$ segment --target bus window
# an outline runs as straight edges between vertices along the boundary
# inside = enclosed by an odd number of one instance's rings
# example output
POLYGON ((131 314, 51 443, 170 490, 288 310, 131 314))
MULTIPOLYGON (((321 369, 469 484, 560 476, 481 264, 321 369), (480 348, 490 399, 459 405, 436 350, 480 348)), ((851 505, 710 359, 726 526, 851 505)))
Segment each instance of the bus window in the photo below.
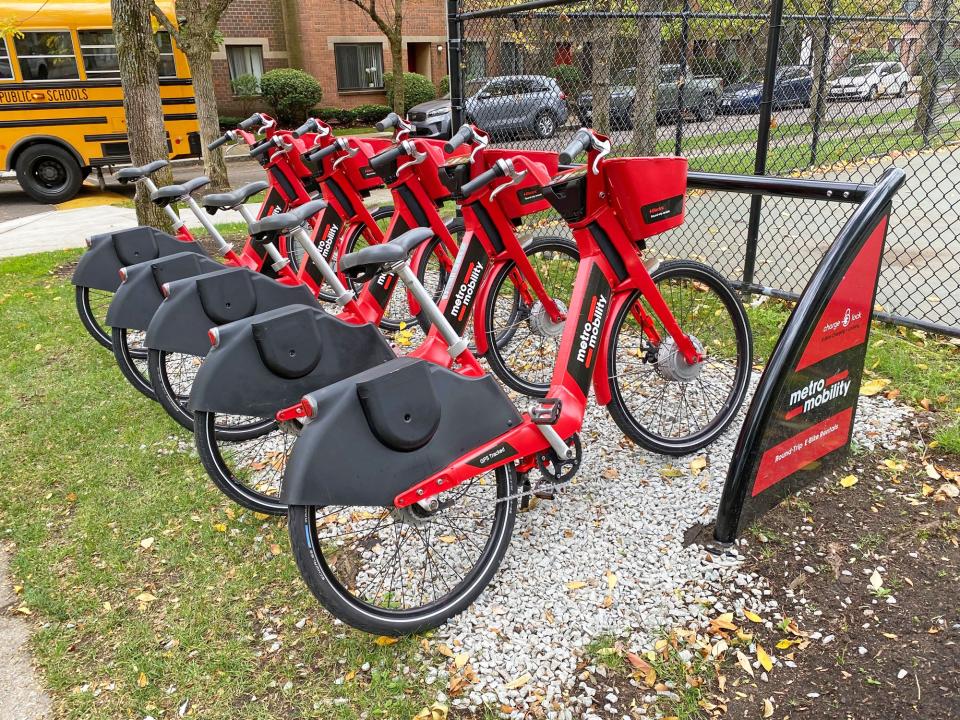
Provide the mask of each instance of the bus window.
POLYGON ((81 54, 88 79, 109 78, 119 78, 119 67, 113 32, 107 28, 98 30, 78 30, 78 36, 81 54))
POLYGON ((66 31, 21 31, 22 37, 15 38, 15 45, 23 81, 38 81, 69 79, 79 79, 78 69, 70 32, 66 31))
POLYGON ((14 79, 13 69, 10 60, 8 47, 6 38, 0 38, 0 81, 14 79))
POLYGON ((156 40, 160 51, 160 55, 158 63, 158 74, 160 78, 173 78, 177 76, 174 56, 172 44, 169 33, 165 31, 161 31, 156 33, 156 40))

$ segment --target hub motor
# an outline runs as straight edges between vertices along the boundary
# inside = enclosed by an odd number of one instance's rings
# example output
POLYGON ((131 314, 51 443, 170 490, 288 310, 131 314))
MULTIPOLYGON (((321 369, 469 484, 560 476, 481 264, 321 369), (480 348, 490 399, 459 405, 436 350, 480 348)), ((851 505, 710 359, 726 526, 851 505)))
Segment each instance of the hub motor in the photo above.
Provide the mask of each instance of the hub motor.
MULTIPOLYGON (((662 340, 656 355, 656 369, 661 376, 669 380, 679 382, 689 382, 697 379, 703 370, 703 362, 688 364, 679 350, 675 340, 669 336, 662 340)), ((703 345, 694 335, 688 335, 690 340, 701 357, 705 357, 703 345)))
MULTIPOLYGON (((558 322, 553 322, 547 313, 541 301, 537 300, 531 308, 528 323, 532 333, 543 337, 556 338, 561 336, 565 323, 564 319, 558 322)), ((567 308, 562 301, 555 299, 553 301, 560 312, 566 317, 567 312, 567 308)))

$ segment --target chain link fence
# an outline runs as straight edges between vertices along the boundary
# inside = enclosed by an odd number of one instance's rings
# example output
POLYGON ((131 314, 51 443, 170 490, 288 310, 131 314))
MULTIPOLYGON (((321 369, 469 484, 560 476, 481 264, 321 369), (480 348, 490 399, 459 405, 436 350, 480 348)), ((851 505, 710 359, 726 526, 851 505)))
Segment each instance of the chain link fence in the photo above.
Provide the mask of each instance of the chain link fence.
MULTIPOLYGON (((688 157, 691 170, 718 173, 762 174, 871 183, 891 164, 905 168, 909 180, 895 202, 877 301, 885 317, 900 323, 960 336, 960 24, 956 0, 748 0, 667 1, 641 0, 540 1, 500 7, 485 0, 450 0, 451 59, 460 76, 450 80, 454 116, 489 130, 500 145, 560 150, 579 126, 589 126, 610 136, 616 155, 676 154, 688 157)), ((661 255, 700 258, 751 290, 791 298, 800 292, 850 212, 846 205, 692 190, 688 199, 686 225, 657 238, 653 248, 661 255)))

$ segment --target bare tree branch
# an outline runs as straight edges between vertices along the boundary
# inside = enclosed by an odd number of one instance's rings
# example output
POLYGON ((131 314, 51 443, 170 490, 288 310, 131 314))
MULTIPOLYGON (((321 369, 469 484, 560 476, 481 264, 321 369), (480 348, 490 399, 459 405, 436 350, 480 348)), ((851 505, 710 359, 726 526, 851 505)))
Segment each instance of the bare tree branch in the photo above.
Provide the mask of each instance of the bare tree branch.
POLYGON ((171 36, 178 45, 181 44, 179 29, 175 26, 161 9, 160 9, 154 1, 151 7, 151 13, 171 36))

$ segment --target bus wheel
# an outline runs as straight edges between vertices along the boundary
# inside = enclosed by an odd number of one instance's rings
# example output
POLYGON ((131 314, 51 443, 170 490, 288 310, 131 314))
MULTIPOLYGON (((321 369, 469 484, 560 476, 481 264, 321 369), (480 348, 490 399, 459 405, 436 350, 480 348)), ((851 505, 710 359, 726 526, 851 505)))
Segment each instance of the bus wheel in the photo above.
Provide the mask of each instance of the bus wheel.
POLYGON ((49 204, 59 203, 70 199, 77 194, 83 179, 81 168, 71 154, 61 147, 51 144, 35 144, 25 149, 19 154, 16 164, 16 173, 19 184, 26 193, 39 202, 49 204))

